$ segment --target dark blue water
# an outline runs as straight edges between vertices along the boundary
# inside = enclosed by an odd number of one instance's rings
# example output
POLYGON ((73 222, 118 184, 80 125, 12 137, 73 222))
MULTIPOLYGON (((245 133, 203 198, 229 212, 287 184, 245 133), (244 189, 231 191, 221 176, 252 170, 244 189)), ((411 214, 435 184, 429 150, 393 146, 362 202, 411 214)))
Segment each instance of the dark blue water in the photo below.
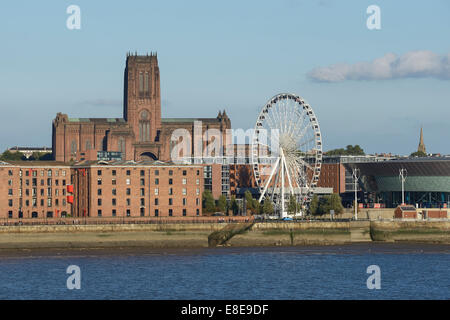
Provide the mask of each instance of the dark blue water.
POLYGON ((0 299, 450 299, 450 246, 398 245, 378 245, 370 244, 349 246, 277 248, 230 248, 187 250, 178 250, 107 252, 84 251, 11 253, 0 255, 0 299), (81 290, 69 290, 66 286, 66 268, 70 265, 78 265, 81 270, 81 290), (369 290, 365 283, 370 275, 365 272, 369 265, 379 265, 381 272, 381 289, 369 290))

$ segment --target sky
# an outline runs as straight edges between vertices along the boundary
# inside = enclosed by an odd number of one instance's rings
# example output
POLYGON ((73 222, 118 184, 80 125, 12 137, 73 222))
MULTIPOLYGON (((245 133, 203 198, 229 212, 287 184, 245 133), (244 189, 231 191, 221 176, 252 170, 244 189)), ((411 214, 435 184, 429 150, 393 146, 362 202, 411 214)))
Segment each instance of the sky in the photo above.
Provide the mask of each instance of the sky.
POLYGON ((149 53, 157 51, 161 78, 162 117, 215 117, 219 110, 225 109, 231 120, 233 128, 253 129, 259 111, 272 96, 282 92, 294 93, 304 98, 313 108, 319 121, 325 150, 358 144, 368 153, 410 154, 418 149, 420 127, 423 127, 425 144, 429 153, 450 154, 450 0, 410 1, 352 0, 206 1, 60 1, 4 1, 0 6, 0 150, 15 146, 51 146, 51 126, 57 112, 67 113, 71 117, 122 117, 123 95, 123 74, 127 52, 149 53), (80 29, 68 29, 66 23, 70 15, 66 11, 70 5, 78 5, 81 12, 80 29), (366 13, 370 4, 380 7, 380 29, 368 29, 367 20, 372 21, 373 12, 366 13))

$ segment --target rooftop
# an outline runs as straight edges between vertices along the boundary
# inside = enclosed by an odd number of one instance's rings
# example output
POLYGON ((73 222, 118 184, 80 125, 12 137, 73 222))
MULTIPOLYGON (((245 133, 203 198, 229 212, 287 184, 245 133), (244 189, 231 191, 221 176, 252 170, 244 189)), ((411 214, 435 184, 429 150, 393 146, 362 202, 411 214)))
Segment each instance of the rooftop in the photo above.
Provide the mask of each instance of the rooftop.
POLYGON ((84 122, 103 123, 125 123, 125 120, 122 118, 68 118, 69 122, 84 122))
POLYGON ((53 166, 65 166, 69 168, 70 164, 58 161, 12 161, 8 160, 7 162, 3 161, 0 161, 0 166, 11 166, 32 167, 39 167, 46 166, 44 167, 53 166))
POLYGON ((37 150, 42 151, 46 151, 50 152, 52 151, 52 147, 23 147, 15 146, 10 148, 7 150, 14 151, 33 151, 37 150))
POLYGON ((191 123, 196 121, 209 122, 215 122, 220 120, 216 118, 162 118, 161 121, 163 123, 191 123))
POLYGON ((192 166, 201 167, 197 165, 187 164, 176 164, 172 162, 165 162, 158 160, 143 160, 139 161, 127 160, 129 161, 121 160, 117 160, 105 161, 99 160, 101 161, 85 161, 79 162, 74 164, 73 167, 78 167, 101 166, 192 166))

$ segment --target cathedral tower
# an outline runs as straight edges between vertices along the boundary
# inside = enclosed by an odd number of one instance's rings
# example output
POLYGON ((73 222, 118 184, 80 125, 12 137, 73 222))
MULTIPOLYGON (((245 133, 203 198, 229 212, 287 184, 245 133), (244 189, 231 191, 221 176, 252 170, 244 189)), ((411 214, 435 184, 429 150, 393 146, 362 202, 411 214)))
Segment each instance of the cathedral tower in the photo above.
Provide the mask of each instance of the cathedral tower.
POLYGON ((136 144, 148 144, 159 141, 159 135, 161 128, 161 106, 159 69, 156 52, 149 55, 137 55, 127 54, 126 66, 124 77, 124 120, 129 123, 133 130, 136 144))

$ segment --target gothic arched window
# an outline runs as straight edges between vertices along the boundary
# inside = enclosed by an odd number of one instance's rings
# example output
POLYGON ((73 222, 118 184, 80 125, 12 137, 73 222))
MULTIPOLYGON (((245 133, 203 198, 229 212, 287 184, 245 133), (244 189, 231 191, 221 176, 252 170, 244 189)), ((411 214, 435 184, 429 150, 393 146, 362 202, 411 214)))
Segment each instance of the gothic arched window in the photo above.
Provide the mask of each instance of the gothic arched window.
POLYGON ((139 77, 139 90, 138 92, 139 98, 149 98, 150 96, 150 89, 149 82, 150 76, 148 71, 142 72, 141 70, 139 73, 138 79, 139 77))
POLYGON ((85 145, 85 149, 88 150, 92 149, 91 143, 90 140, 86 140, 85 145))
POLYGON ((144 95, 145 97, 149 97, 149 73, 147 72, 145 72, 144 77, 144 95))
POLYGON ((77 144, 76 140, 72 140, 71 145, 71 154, 75 154, 77 151, 77 144))
POLYGON ((150 141, 150 116, 147 110, 143 110, 140 115, 139 126, 139 141, 141 142, 145 142, 150 141))
POLYGON ((125 139, 123 137, 119 137, 118 142, 118 151, 122 153, 122 159, 125 159, 125 155, 126 149, 125 139))
POLYGON ((141 72, 139 72, 139 97, 142 98, 144 90, 144 86, 143 73, 141 72))

